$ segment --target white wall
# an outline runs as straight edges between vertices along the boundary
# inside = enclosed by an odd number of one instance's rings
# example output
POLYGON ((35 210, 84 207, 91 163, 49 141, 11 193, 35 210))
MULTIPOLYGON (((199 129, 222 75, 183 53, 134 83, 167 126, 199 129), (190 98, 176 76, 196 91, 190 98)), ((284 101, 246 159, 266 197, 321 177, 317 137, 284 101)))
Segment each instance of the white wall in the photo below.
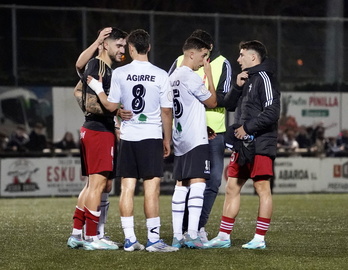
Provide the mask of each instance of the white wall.
POLYGON ((52 87, 53 117, 53 138, 54 142, 60 141, 66 132, 68 131, 72 132, 76 142, 79 138, 79 130, 82 125, 84 121, 84 116, 82 112, 77 103, 73 94, 73 88, 69 87, 52 87))

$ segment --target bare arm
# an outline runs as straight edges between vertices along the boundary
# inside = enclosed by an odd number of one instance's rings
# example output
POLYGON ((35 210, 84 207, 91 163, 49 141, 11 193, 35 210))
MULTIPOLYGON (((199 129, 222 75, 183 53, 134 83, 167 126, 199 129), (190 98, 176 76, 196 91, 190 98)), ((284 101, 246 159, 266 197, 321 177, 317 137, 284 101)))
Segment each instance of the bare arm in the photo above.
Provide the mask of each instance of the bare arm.
POLYGON ((88 75, 87 80, 88 86, 97 94, 99 99, 102 104, 108 111, 113 112, 117 109, 119 104, 110 102, 107 100, 107 96, 104 91, 102 85, 101 81, 98 81, 92 77, 93 76, 88 75))
POLYGON ((124 120, 130 120, 132 118, 133 114, 131 110, 125 110, 123 105, 122 104, 118 110, 118 117, 119 115, 121 119, 124 120))
POLYGON ((172 133, 172 108, 161 108, 161 112, 162 126, 164 136, 163 139, 163 143, 164 157, 168 157, 169 156, 171 151, 170 146, 171 139, 172 133))
POLYGON ((111 114, 99 105, 97 96, 89 94, 89 93, 86 94, 86 98, 85 105, 83 103, 83 85, 81 81, 79 81, 75 87, 74 90, 74 95, 77 102, 83 113, 89 112, 90 113, 102 115, 109 114, 111 114))
POLYGON ((85 113, 85 109, 83 105, 83 100, 82 93, 83 85, 81 81, 81 79, 77 84, 74 89, 74 95, 77 102, 82 111, 85 113))
POLYGON ((94 54, 97 50, 99 45, 101 45, 106 37, 108 37, 112 29, 111 27, 106 27, 108 28, 104 28, 100 33, 97 39, 86 49, 81 53, 77 60, 75 65, 77 70, 81 72, 89 60, 93 57, 94 54))
POLYGON ((98 102, 98 97, 95 95, 91 95, 93 94, 86 93, 86 112, 102 115, 109 115, 110 113, 110 112, 102 107, 98 102))

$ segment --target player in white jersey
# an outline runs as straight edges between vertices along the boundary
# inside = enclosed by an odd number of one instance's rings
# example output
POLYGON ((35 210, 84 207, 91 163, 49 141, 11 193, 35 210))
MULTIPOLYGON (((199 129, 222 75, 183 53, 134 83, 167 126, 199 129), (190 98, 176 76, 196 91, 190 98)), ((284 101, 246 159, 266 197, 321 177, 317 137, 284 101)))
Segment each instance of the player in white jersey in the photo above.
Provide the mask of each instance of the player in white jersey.
POLYGON ((166 72, 151 64, 148 60, 148 53, 150 49, 149 35, 146 31, 139 29, 131 32, 127 39, 130 57, 134 60, 129 64, 114 70, 112 76, 110 93, 108 97, 99 89, 100 85, 95 79, 89 82, 90 87, 95 89, 102 103, 108 110, 113 111, 117 109, 119 104, 123 104, 125 110, 131 110, 133 114, 131 120, 122 120, 121 127, 120 146, 117 167, 117 175, 121 177, 121 193, 119 202, 121 221, 125 236, 124 250, 128 251, 141 250, 145 248, 137 240, 134 230, 133 203, 135 186, 138 178, 144 178, 144 208, 148 233, 148 240, 146 250, 152 252, 168 252, 179 250, 164 243, 159 236, 160 223, 159 210, 160 178, 163 174, 163 157, 169 156, 172 127, 172 115, 173 97, 171 93, 168 76, 166 72))
POLYGON ((172 97, 170 93, 169 79, 167 73, 163 70, 146 61, 133 60, 130 64, 124 66, 117 69, 117 72, 114 71, 110 87, 121 91, 112 91, 107 99, 111 102, 118 103, 122 103, 125 110, 129 110, 133 112, 131 119, 121 122, 121 132, 120 136, 121 140, 134 141, 138 141, 146 139, 162 139, 162 130, 161 107, 172 108, 172 97))
POLYGON ((170 75, 170 83, 172 88, 174 99, 174 128, 173 132, 174 152, 174 162, 173 177, 177 180, 172 200, 173 238, 172 246, 179 248, 185 246, 192 248, 203 248, 203 244, 198 234, 198 224, 202 209, 205 186, 205 180, 209 179, 210 171, 208 138, 205 111, 204 105, 209 108, 213 108, 217 105, 216 96, 216 92, 214 87, 210 64, 207 60, 209 55, 210 45, 198 38, 194 37, 189 37, 185 42, 183 48, 184 58, 181 65, 170 75), (189 212, 188 221, 188 234, 184 237, 182 233, 182 226, 185 208, 185 200, 189 191, 190 191, 187 203, 189 212), (194 71, 199 69, 202 65, 208 80, 208 90, 202 80, 194 71))

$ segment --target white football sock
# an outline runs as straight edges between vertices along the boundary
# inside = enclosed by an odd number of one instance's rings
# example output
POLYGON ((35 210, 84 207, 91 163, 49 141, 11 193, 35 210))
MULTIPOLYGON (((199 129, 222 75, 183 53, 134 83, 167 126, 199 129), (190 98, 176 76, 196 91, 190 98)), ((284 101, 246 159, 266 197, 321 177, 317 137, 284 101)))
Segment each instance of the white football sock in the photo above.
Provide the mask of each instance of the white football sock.
POLYGON ((101 238, 104 236, 105 232, 105 224, 107 220, 107 216, 110 202, 108 201, 109 193, 102 193, 100 208, 101 213, 98 225, 98 237, 101 238))
POLYGON ((160 225, 161 227, 160 221, 160 217, 157 217, 153 218, 149 218, 146 220, 147 232, 148 240, 153 243, 158 241, 160 238, 160 225))
POLYGON ((185 209, 185 203, 187 194, 189 190, 189 187, 183 186, 175 186, 175 189, 172 198, 172 218, 173 232, 173 236, 180 240, 183 238, 182 234, 182 230, 183 220, 185 209))
POLYGON ((199 221, 202 209, 204 196, 204 192, 206 184, 201 182, 197 183, 194 183, 190 185, 190 192, 188 200, 189 221, 188 222, 188 233, 192 239, 193 239, 197 238, 198 228, 199 221))
POLYGON ((129 239, 132 243, 136 241, 137 240, 135 235, 134 228, 134 217, 132 216, 130 217, 121 217, 121 222, 125 237, 125 239, 129 239))

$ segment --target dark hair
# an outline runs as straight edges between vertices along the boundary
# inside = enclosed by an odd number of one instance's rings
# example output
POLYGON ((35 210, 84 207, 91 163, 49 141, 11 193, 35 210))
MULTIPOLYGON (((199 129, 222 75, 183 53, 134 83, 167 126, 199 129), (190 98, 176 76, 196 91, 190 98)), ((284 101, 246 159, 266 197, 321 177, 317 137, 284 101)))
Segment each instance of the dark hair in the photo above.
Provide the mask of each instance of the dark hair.
POLYGON ((191 37, 195 37, 200 39, 204 42, 210 45, 215 43, 214 42, 214 41, 211 35, 207 32, 201 29, 196 29, 191 35, 191 37))
POLYGON ((127 33, 124 31, 115 27, 112 27, 112 31, 111 31, 109 36, 105 39, 110 39, 114 40, 121 39, 125 39, 127 37, 127 33))
POLYGON ((19 125, 15 128, 17 128, 17 130, 25 131, 26 133, 26 129, 24 125, 19 125))
POLYGON ((135 48, 139 54, 145 54, 149 51, 150 45, 150 35, 145 30, 141 29, 136 29, 138 30, 134 30, 128 35, 127 40, 128 43, 135 47, 135 48))
POLYGON ((44 128, 44 125, 40 122, 36 122, 34 128, 36 128, 40 129, 44 128))
POLYGON ((263 60, 264 61, 265 58, 267 58, 267 50, 264 44, 257 40, 253 40, 251 41, 242 41, 239 45, 239 49, 252 50, 256 51, 259 55, 262 63, 263 60))
POLYGON ((192 49, 200 50, 204 48, 210 50, 210 44, 206 43, 202 40, 196 37, 194 37, 190 36, 185 42, 183 46, 182 50, 185 51, 192 49))

